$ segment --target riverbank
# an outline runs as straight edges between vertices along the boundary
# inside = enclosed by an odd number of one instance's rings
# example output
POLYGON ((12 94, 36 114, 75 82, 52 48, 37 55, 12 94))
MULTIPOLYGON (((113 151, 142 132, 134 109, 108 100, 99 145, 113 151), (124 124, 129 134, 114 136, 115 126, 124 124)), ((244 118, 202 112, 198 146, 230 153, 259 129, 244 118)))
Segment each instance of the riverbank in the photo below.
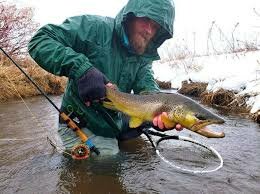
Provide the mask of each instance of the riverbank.
MULTIPOLYGON (((187 81, 183 81, 181 86, 177 91, 182 94, 193 98, 199 99, 203 104, 208 105, 225 112, 227 113, 243 115, 243 117, 252 119, 254 121, 258 123, 260 123, 260 111, 255 111, 257 112, 251 113, 251 110, 253 108, 247 105, 248 98, 251 97, 246 94, 247 95, 237 95, 235 91, 230 90, 226 90, 222 88, 217 90, 218 91, 207 91, 208 83, 200 82, 193 82, 190 80, 185 80, 187 81)), ((170 82, 162 81, 158 81, 160 88, 165 89, 172 89, 171 84, 170 82)))
POLYGON ((253 113, 251 113, 251 109, 253 108, 247 105, 247 101, 249 97, 248 95, 237 95, 235 91, 223 89, 223 88, 217 90, 213 92, 214 91, 207 91, 207 89, 208 83, 198 82, 187 81, 183 81, 181 87, 178 91, 178 92, 187 96, 199 98, 201 102, 202 103, 208 105, 226 112, 226 113, 237 114, 242 115, 247 118, 251 118, 253 120, 258 123, 260 123, 260 112, 259 110, 253 113))
MULTIPOLYGON (((208 82, 199 82, 193 81, 189 78, 188 80, 181 82, 181 86, 178 88, 178 92, 187 96, 199 98, 202 103, 225 111, 229 113, 241 114, 245 117, 253 119, 255 122, 260 123, 260 111, 258 110, 252 112, 252 106, 248 103, 249 99, 252 95, 245 92, 240 94, 234 90, 229 90, 224 88, 220 88, 216 90, 208 90, 209 85, 208 82)), ((30 97, 40 95, 40 93, 35 87, 21 72, 21 71, 9 62, 3 61, 5 62, 0 63, 0 103, 2 103, 22 98, 30 97)), ((41 68, 31 60, 27 59, 20 62, 21 65, 24 70, 39 86, 46 94, 55 95, 59 95, 63 94, 66 84, 68 78, 55 76, 47 72, 41 68)), ((172 86, 172 81, 161 81, 164 79, 157 78, 157 82, 162 89, 170 89, 175 86, 172 86)))
POLYGON ((248 50, 234 53, 226 53, 213 55, 193 56, 189 56, 182 60, 174 59, 176 60, 171 59, 158 61, 153 64, 153 69, 155 73, 155 78, 165 82, 170 82, 172 88, 177 89, 181 93, 188 95, 199 97, 203 103, 211 105, 217 108, 223 109, 227 112, 241 113, 259 123, 260 102, 260 50, 248 50))
MULTIPOLYGON (((19 69, 9 62, 5 61, 0 61, 0 84, 1 82, 0 89, 0 103, 5 103, 3 102, 11 101, 16 99, 30 97, 39 95, 40 93, 30 81, 22 73, 19 69)), ((56 95, 61 95, 64 91, 67 79, 62 77, 55 76, 47 72, 34 63, 33 61, 29 60, 25 60, 21 61, 18 61, 24 71, 30 76, 43 91, 47 94, 56 95)))

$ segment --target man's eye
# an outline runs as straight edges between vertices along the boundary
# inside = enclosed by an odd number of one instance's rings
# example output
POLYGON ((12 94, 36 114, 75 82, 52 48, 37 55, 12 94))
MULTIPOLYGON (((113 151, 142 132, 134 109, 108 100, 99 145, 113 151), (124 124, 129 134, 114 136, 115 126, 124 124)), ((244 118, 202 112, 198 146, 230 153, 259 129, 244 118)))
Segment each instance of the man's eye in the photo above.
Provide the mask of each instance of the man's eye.
POLYGON ((150 22, 152 20, 146 17, 144 17, 143 20, 145 22, 150 22))
POLYGON ((159 30, 160 29, 160 25, 156 23, 153 23, 153 25, 154 29, 159 30))

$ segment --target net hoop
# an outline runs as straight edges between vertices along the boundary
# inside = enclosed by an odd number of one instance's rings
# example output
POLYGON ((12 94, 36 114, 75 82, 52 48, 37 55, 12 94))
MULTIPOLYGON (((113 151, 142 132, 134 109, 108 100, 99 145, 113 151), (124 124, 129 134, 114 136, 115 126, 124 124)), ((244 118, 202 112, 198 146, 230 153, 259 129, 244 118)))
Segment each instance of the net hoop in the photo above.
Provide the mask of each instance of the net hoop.
POLYGON ((197 141, 191 138, 183 136, 164 136, 166 137, 161 137, 156 143, 155 150, 156 148, 156 153, 164 162, 168 164, 172 167, 180 171, 190 173, 199 174, 215 172, 216 171, 223 167, 223 160, 221 156, 218 151, 211 146, 209 146, 203 143, 197 141), (168 140, 166 139, 171 139, 185 141, 196 144, 209 150, 210 151, 217 157, 219 161, 219 165, 215 168, 210 170, 193 170, 186 168, 181 167, 168 160, 163 156, 161 155, 159 150, 158 147, 159 143, 164 140, 168 140))

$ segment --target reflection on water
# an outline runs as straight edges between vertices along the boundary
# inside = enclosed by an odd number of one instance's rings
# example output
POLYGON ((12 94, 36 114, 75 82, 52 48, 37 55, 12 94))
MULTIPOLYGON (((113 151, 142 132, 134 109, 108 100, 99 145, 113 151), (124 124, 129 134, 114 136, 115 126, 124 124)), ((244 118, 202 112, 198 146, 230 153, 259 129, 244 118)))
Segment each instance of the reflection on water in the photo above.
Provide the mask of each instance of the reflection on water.
MULTIPOLYGON (((45 137, 56 134, 57 124, 57 111, 42 97, 36 97, 26 101, 32 112, 36 117, 34 119, 23 103, 19 101, 0 105, 0 122, 1 126, 0 141, 0 189, 2 193, 171 193, 175 192, 194 193, 256 193, 260 191, 260 132, 259 125, 248 120, 237 116, 223 116, 227 123, 221 126, 212 126, 214 130, 225 131, 226 137, 222 139, 207 139, 191 133, 185 130, 178 134, 190 136, 199 141, 202 141, 212 146, 219 151, 224 160, 224 164, 223 168, 216 172, 210 174, 196 175, 178 172, 170 167, 158 158, 150 144, 145 138, 141 138, 120 144, 121 152, 117 156, 106 158, 95 158, 85 161, 76 161, 55 151, 45 137), (27 139, 12 141, 6 139, 14 139, 12 138, 27 139)), ((60 103, 60 97, 51 97, 58 106, 60 103)))

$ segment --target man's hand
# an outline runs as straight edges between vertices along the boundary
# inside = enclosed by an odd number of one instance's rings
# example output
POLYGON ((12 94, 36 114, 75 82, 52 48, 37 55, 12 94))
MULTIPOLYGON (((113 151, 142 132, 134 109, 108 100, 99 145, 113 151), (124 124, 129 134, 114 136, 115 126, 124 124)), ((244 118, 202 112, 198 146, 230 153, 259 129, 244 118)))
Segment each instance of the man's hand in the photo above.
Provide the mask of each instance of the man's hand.
POLYGON ((102 72, 101 72, 97 69, 93 67, 87 71, 78 81, 78 89, 79 95, 83 101, 84 101, 87 106, 90 106, 91 102, 94 101, 99 101, 105 98, 106 92, 105 85, 109 82, 102 72))
POLYGON ((157 127, 163 131, 170 130, 175 128, 178 131, 180 131, 184 128, 179 124, 178 124, 170 126, 164 125, 166 124, 162 121, 162 117, 163 117, 167 118, 168 116, 166 112, 162 112, 161 114, 155 117, 154 117, 153 121, 153 125, 157 127))

